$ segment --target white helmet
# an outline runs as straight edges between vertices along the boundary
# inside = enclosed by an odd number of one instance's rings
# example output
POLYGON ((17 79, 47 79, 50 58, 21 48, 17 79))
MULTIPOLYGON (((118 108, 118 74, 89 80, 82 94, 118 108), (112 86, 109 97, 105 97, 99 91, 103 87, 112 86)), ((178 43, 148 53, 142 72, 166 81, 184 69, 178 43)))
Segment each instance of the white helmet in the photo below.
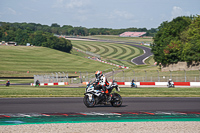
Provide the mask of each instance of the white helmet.
POLYGON ((95 74, 96 79, 98 77, 102 74, 102 71, 96 71, 95 74))
POLYGON ((169 81, 172 81, 172 79, 169 79, 169 81))

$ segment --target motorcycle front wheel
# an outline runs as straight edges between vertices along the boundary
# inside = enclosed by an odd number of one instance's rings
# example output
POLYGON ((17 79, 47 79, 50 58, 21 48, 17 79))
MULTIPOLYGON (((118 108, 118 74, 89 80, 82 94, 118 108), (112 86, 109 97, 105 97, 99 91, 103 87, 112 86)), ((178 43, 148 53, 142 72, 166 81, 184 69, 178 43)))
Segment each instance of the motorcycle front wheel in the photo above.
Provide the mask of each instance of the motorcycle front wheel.
POLYGON ((111 104, 113 107, 120 107, 122 104, 122 98, 119 94, 115 93, 114 95, 113 93, 111 104))
POLYGON ((88 107, 92 107, 96 104, 95 103, 94 96, 90 102, 89 97, 88 95, 85 95, 83 100, 84 104, 88 107))

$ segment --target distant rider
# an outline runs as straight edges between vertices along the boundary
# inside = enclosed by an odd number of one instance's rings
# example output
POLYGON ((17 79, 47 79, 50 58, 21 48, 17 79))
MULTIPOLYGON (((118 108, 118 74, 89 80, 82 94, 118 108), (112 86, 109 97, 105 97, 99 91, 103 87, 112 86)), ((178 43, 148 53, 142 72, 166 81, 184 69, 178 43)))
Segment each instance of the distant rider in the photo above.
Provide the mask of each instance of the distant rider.
POLYGON ((39 87, 40 83, 38 79, 36 82, 36 83, 35 87, 39 87))
POLYGON ((133 78, 132 81, 132 85, 131 83, 132 87, 136 84, 133 82, 135 82, 133 78))
POLYGON ((10 81, 9 80, 6 82, 6 86, 9 86, 10 85, 10 81))
POLYGON ((170 87, 171 85, 172 79, 169 79, 168 83, 169 85, 170 87))

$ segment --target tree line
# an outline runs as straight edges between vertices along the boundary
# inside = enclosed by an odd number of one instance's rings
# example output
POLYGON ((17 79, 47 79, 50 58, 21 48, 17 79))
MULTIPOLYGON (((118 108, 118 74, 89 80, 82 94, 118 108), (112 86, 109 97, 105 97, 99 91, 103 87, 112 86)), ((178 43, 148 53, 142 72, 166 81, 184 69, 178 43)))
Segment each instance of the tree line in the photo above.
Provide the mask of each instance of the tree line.
POLYGON ((154 39, 153 43, 151 44, 152 52, 153 52, 155 61, 164 65, 176 63, 180 61, 192 62, 193 61, 197 62, 200 61, 200 15, 196 15, 198 16, 184 16, 178 17, 169 22, 167 21, 161 23, 156 34, 153 39, 154 39))
POLYGON ((7 42, 12 41, 17 42, 18 45, 25 45, 28 43, 35 46, 41 46, 50 48, 58 50, 69 53, 71 51, 72 47, 71 41, 63 38, 59 38, 57 37, 52 33, 47 30, 44 30, 46 26, 45 25, 43 30, 42 26, 36 26, 35 24, 15 23, 10 23, 0 22, 0 41, 4 41, 7 42))
POLYGON ((148 30, 145 28, 131 28, 121 29, 103 28, 92 28, 78 27, 74 27, 70 25, 63 25, 62 28, 59 24, 55 23, 52 23, 51 26, 38 24, 34 23, 12 23, 0 22, 0 25, 5 24, 6 24, 14 28, 31 31, 40 31, 47 32, 59 35, 68 35, 75 36, 79 35, 81 36, 98 35, 118 35, 124 32, 128 31, 143 32, 147 32, 146 35, 147 36, 151 36, 153 37, 157 31, 157 29, 156 28, 152 28, 148 30))
POLYGON ((100 35, 118 35, 126 31, 132 31, 147 32, 146 36, 154 36, 157 31, 157 29, 152 27, 149 31, 145 28, 133 28, 121 29, 101 28, 92 28, 78 27, 74 27, 70 25, 63 25, 62 28, 59 24, 55 23, 51 24, 51 26, 38 24, 34 23, 18 23, 0 22, 0 41, 7 41, 5 42, 12 41, 17 42, 17 44, 21 45, 25 45, 28 43, 32 44, 31 45, 48 47, 66 52, 70 52, 72 48, 71 40, 67 40, 62 38, 55 37, 54 35, 69 35, 74 36, 81 35, 79 36, 100 35))

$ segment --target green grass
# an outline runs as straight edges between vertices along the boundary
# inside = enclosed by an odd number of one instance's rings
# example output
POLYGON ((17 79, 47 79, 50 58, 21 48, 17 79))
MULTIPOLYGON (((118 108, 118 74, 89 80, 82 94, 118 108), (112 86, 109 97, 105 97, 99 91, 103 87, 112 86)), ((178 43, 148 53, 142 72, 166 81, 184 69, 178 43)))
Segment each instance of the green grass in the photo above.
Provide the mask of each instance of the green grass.
POLYGON ((155 61, 153 58, 153 56, 151 56, 145 60, 145 63, 149 65, 154 65, 155 61))
POLYGON ((21 76, 33 76, 34 74, 41 73, 61 72, 64 71, 64 72, 69 71, 96 71, 96 68, 100 68, 102 70, 113 68, 114 66, 87 59, 83 57, 72 54, 67 53, 52 49, 43 47, 36 47, 16 46, 18 47, 12 46, 0 46, 0 63, 1 61, 0 68, 0 76, 2 77, 21 76), (31 73, 27 73, 28 70, 31 73))
MULTIPOLYGON (((153 39, 152 38, 148 38, 142 37, 144 38, 138 37, 120 37, 117 35, 94 35, 92 36, 86 36, 85 38, 89 38, 98 39, 106 40, 119 41, 133 42, 142 43, 140 42, 148 43, 152 43, 153 41, 153 39)), ((83 37, 84 39, 84 37, 85 36, 80 36, 83 37)))
POLYGON ((9 80, 11 84, 15 84, 28 83, 33 83, 34 81, 34 79, 11 79, 7 78, 9 79, 0 79, 0 84, 5 84, 7 80, 9 80))
POLYGON ((41 87, 23 86, 12 86, 12 85, 8 87, 4 86, 0 86, 0 97, 13 97, 11 98, 18 97, 79 97, 83 96, 85 88, 65 88, 41 87))
MULTIPOLYGON (((4 86, 0 86, 0 98, 29 97, 82 97, 84 96, 85 88, 62 88, 51 86, 44 86, 46 87, 39 86, 41 87, 23 86, 12 85, 8 87, 4 86)), ((200 92, 199 88, 162 88, 147 87, 143 88, 120 88, 121 92, 118 93, 123 97, 200 97, 200 92)))

